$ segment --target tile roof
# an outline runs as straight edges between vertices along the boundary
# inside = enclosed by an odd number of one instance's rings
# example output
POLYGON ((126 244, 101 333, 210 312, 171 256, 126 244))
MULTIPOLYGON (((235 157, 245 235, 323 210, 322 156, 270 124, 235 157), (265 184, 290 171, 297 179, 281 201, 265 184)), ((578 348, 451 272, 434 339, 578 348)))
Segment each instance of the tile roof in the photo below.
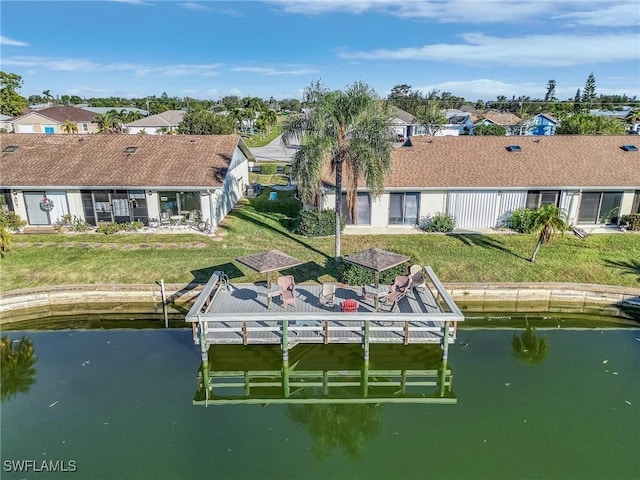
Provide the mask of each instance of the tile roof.
MULTIPOLYGON (((640 152, 625 152, 621 147, 627 144, 636 144, 640 149, 640 137, 626 136, 580 136, 558 135, 545 137, 533 136, 465 136, 439 137, 411 136, 412 146, 405 146, 392 149, 392 172, 385 182, 385 188, 419 189, 481 188, 616 187, 640 189, 640 152), (509 152, 506 148, 511 145, 518 145, 523 149, 519 152, 509 152)), ((335 186, 334 176, 328 173, 323 178, 325 185, 335 186)), ((345 175, 343 182, 345 188, 349 180, 345 175)))
POLYGON ((181 110, 170 110, 128 123, 127 126, 134 127, 177 127, 178 125, 183 119, 185 112, 181 110))
POLYGON ((522 120, 516 115, 511 113, 507 113, 491 111, 486 111, 478 115, 479 121, 486 119, 498 125, 506 126, 519 124, 522 120))
POLYGON ((229 165, 237 147, 241 148, 248 158, 253 158, 238 135, 202 136, 180 135, 162 135, 94 134, 90 135, 0 134, 2 149, 15 144, 19 148, 11 153, 0 152, 2 171, 0 184, 5 187, 38 187, 42 186, 79 187, 150 187, 173 186, 196 187, 218 187, 222 185, 229 165), (137 147, 135 153, 129 154, 123 153, 127 147, 137 147))
POLYGON ((15 118, 14 120, 18 121, 26 115, 33 114, 37 114, 58 122, 63 123, 68 119, 74 122, 84 122, 91 123, 95 115, 95 113, 79 108, 68 106, 54 106, 52 107, 46 108, 35 111, 30 111, 25 114, 15 118))

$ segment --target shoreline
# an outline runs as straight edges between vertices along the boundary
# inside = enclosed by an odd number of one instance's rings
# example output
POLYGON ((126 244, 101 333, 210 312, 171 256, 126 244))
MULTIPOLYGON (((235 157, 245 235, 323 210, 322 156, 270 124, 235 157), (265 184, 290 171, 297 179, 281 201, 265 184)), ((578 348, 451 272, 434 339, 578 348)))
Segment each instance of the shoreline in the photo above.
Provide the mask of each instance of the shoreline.
MULTIPOLYGON (((443 285, 465 313, 502 312, 527 313, 544 312, 601 315, 605 315, 630 319, 640 319, 640 288, 636 288, 591 284, 547 283, 451 283, 443 285)), ((162 307, 162 296, 159 283, 147 284, 113 284, 67 285, 14 290, 0 294, 0 326, 25 320, 25 316, 53 316, 57 307, 72 306, 70 314, 96 313, 96 306, 107 306, 113 310, 124 309, 124 303, 128 306, 145 305, 154 308, 162 307)), ((165 284, 167 303, 172 313, 183 313, 184 305, 189 305, 202 290, 203 284, 192 283, 188 284, 165 284)))

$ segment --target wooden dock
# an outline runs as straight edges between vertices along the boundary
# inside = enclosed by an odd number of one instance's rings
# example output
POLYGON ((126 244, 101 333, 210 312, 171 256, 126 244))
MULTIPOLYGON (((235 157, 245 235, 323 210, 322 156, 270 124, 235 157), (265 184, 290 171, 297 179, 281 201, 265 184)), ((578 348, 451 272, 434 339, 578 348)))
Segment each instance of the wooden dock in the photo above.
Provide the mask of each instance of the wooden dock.
POLYGON ((337 286, 333 306, 325 306, 319 301, 322 285, 296 285, 296 305, 284 307, 273 290, 269 291, 264 284, 233 284, 228 282, 223 272, 215 272, 203 289, 184 319, 193 325, 193 342, 200 345, 204 362, 210 345, 244 344, 281 345, 283 357, 287 361, 289 349, 299 344, 361 344, 364 351, 364 358, 368 360, 370 344, 441 344, 445 360, 449 343, 455 342, 457 323, 464 320, 463 315, 430 267, 423 267, 427 281, 425 287, 411 289, 407 295, 399 301, 393 311, 376 311, 373 299, 365 300, 362 295, 363 287, 337 286), (340 311, 340 303, 347 299, 357 299, 360 305, 357 312, 349 313, 340 311))

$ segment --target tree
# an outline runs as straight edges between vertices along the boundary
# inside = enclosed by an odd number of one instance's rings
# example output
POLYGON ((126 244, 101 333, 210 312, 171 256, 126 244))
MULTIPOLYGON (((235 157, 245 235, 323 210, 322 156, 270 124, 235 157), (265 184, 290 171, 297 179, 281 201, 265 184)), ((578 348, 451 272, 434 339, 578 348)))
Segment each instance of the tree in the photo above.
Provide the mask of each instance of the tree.
POLYGON ((563 119, 560 126, 556 129, 556 134, 560 135, 564 134, 583 135, 621 135, 625 134, 625 123, 618 119, 599 115, 591 115, 587 113, 577 113, 563 119))
POLYGON ((582 95, 582 103, 585 104, 588 109, 592 108, 594 100, 596 99, 596 88, 595 79, 593 73, 592 73, 587 77, 582 95))
POLYGON ((548 351, 548 340, 544 337, 538 338, 535 327, 529 326, 527 322, 525 331, 519 336, 515 333, 512 339, 512 347, 513 355, 520 360, 532 364, 537 364, 542 362, 547 357, 548 351))
POLYGON ((479 136, 506 136, 506 127, 492 123, 487 124, 482 124, 474 126, 473 130, 473 134, 479 136))
POLYGON ((119 117, 117 112, 114 110, 110 110, 102 114, 97 115, 93 118, 93 122, 98 124, 98 133, 121 133, 122 129, 122 122, 119 117))
POLYGON ((78 131, 78 127, 76 123, 71 121, 72 120, 68 119, 61 125, 61 128, 63 132, 68 134, 73 133, 77 133, 78 131))
POLYGON ((340 235, 341 229, 343 173, 347 173, 347 207, 356 220, 356 191, 359 181, 364 180, 374 198, 382 192, 384 179, 391 169, 391 154, 395 141, 391 126, 391 116, 386 102, 382 102, 371 87, 361 82, 355 82, 344 91, 328 91, 318 80, 305 90, 305 101, 310 107, 306 112, 287 117, 282 126, 282 143, 288 147, 295 141, 301 145, 292 159, 292 175, 296 181, 303 200, 310 204, 315 200, 325 168, 330 167, 335 176, 335 208, 336 222, 335 259, 340 257, 340 235))
POLYGON ((538 241, 529 262, 534 263, 538 252, 541 246, 550 242, 554 235, 556 230, 563 232, 567 229, 567 225, 564 212, 555 204, 550 204, 540 207, 536 212, 533 221, 533 230, 538 233, 538 241))
POLYGON ((436 99, 432 100, 428 100, 428 102, 416 108, 415 113, 415 118, 427 131, 430 136, 435 136, 447 122, 447 118, 443 112, 442 106, 439 100, 436 99))
POLYGON ((548 81, 547 86, 547 91, 545 95, 544 101, 547 103, 554 102, 558 100, 555 96, 556 86, 556 80, 552 79, 548 81))
POLYGON ((14 396, 18 393, 27 393, 35 382, 35 375, 36 371, 34 367, 36 361, 34 345, 30 338, 24 337, 15 343, 7 336, 3 336, 0 340, 0 400, 4 401, 14 396))
POLYGON ((45 103, 50 104, 53 99, 53 97, 50 92, 50 90, 44 90, 42 93, 45 103))
POLYGON ((204 135, 224 135, 234 133, 235 127, 235 122, 233 118, 229 116, 225 116, 202 109, 197 108, 188 110, 177 128, 177 132, 181 134, 204 135))
POLYGON ((17 90, 21 88, 23 83, 22 77, 16 74, 0 71, 0 113, 10 116, 16 116, 21 114, 23 110, 27 107, 27 103, 26 99, 18 94, 17 90))
POLYGON ((580 88, 578 88, 574 97, 573 104, 573 109, 575 113, 577 113, 581 112, 582 108, 581 99, 581 93, 580 88))

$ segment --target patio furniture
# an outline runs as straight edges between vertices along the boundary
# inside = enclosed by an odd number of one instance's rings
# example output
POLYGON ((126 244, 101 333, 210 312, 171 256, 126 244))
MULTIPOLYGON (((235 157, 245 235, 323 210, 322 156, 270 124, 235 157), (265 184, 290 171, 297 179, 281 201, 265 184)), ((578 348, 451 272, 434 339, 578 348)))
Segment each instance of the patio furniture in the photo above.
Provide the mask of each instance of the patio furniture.
POLYGON ((323 283, 322 286, 322 291, 319 298, 320 303, 326 307, 333 308, 334 304, 334 301, 336 286, 335 284, 323 283))
POLYGON ((397 276, 390 288, 389 293, 384 297, 383 306, 388 307, 390 312, 393 312, 397 306, 398 301, 404 297, 412 284, 412 277, 407 275, 400 275, 402 276, 397 276))
POLYGON ((277 283, 281 290, 280 290, 279 294, 281 297, 284 308, 288 305, 295 306, 295 283, 293 275, 287 275, 278 277, 277 283))
POLYGON ((411 275, 412 283, 412 288, 416 289, 418 288, 424 290, 426 283, 426 279, 423 272, 423 267, 415 264, 410 267, 409 272, 410 277, 411 275))
POLYGON ((344 312, 357 312, 359 307, 359 302, 353 299, 345 299, 341 304, 341 311, 344 312))
POLYGON ((171 222, 170 217, 170 213, 168 212, 161 212, 160 215, 160 226, 170 226, 171 222))

